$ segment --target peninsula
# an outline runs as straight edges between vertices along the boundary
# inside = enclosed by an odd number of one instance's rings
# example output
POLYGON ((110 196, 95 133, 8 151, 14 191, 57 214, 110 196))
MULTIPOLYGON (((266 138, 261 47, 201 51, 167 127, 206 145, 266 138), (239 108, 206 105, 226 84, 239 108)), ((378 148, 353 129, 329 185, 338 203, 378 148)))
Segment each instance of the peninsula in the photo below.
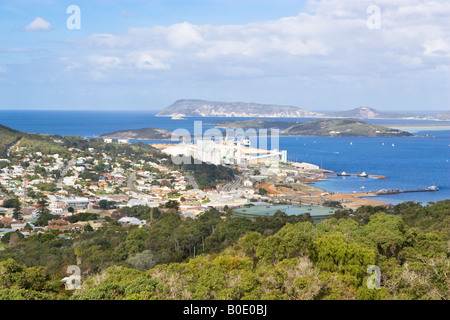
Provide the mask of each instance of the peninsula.
POLYGON ((294 106, 242 102, 227 102, 211 101, 196 99, 181 99, 166 107, 155 115, 162 117, 174 117, 175 119, 185 117, 232 117, 255 118, 337 118, 374 119, 396 119, 419 120, 446 121, 450 121, 450 111, 431 114, 422 114, 398 112, 386 112, 365 106, 361 106, 350 110, 329 112, 316 112, 294 106))
POLYGON ((259 118, 263 117, 284 118, 293 118, 310 117, 314 118, 323 116, 323 114, 306 110, 293 106, 275 105, 254 103, 234 102, 217 102, 194 99, 188 99, 186 100, 179 100, 159 112, 156 116, 167 117, 244 117, 259 118))
POLYGON ((216 125, 217 128, 228 129, 254 129, 258 130, 265 129, 278 129, 283 136, 310 136, 333 137, 401 137, 414 136, 408 132, 373 124, 355 119, 318 119, 306 121, 282 121, 259 119, 253 120, 219 120, 208 124, 212 125, 216 125))
POLYGON ((124 139, 147 140, 168 140, 171 138, 172 132, 168 130, 156 128, 140 128, 142 129, 137 129, 121 130, 113 132, 100 135, 101 138, 108 139, 124 139))

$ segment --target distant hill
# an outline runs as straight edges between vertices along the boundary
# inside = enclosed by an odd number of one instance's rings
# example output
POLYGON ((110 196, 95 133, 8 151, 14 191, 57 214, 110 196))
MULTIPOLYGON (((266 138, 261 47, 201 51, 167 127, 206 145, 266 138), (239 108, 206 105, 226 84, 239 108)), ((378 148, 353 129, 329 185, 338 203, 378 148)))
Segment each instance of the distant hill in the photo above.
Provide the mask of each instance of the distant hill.
POLYGON ((435 116, 437 120, 448 121, 450 121, 450 111, 448 111, 438 114, 435 116))
POLYGON ((357 119, 320 119, 316 120, 306 121, 292 126, 283 131, 283 135, 309 135, 318 136, 355 137, 397 137, 414 136, 411 133, 365 122, 357 119))
POLYGON ((421 114, 407 113, 385 112, 369 107, 360 107, 349 110, 327 113, 320 113, 307 110, 294 106, 287 106, 255 103, 233 102, 216 102, 194 99, 188 99, 186 100, 179 100, 159 112, 156 116, 180 118, 183 117, 237 117, 260 118, 344 118, 367 119, 405 119, 428 120, 450 120, 450 112, 445 112, 437 114, 421 114))
POLYGON ((100 135, 101 138, 120 139, 125 139, 148 140, 166 140, 171 138, 172 132, 168 130, 155 128, 141 128, 143 129, 138 129, 122 130, 104 134, 100 135))
POLYGON ((359 107, 351 110, 329 113, 328 115, 329 117, 338 118, 344 118, 367 119, 403 119, 408 118, 413 119, 420 118, 420 116, 416 114, 410 113, 404 113, 384 112, 377 110, 373 108, 365 107, 359 107))
POLYGON ((233 102, 215 102, 203 100, 179 100, 164 109, 155 116, 176 117, 251 117, 255 118, 266 117, 282 118, 287 117, 320 117, 324 114, 314 112, 291 106, 272 105, 255 103, 233 102))
POLYGON ((280 135, 291 136, 311 136, 334 137, 398 137, 413 136, 411 133, 365 122, 357 119, 315 119, 317 120, 304 121, 300 122, 296 121, 255 120, 233 121, 216 121, 209 124, 213 125, 217 125, 218 128, 229 129, 273 129, 277 128, 281 131, 280 135))

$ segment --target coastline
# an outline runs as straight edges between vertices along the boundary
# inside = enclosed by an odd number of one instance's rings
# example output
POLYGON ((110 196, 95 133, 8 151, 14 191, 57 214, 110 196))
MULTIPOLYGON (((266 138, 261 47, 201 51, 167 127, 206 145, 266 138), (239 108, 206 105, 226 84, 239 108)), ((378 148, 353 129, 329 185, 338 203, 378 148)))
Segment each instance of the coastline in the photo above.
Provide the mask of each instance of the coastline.
POLYGON ((330 192, 311 185, 313 183, 323 179, 319 176, 309 178, 305 181, 295 183, 296 190, 284 187, 277 187, 275 182, 267 182, 256 185, 257 189, 262 188, 266 190, 268 194, 273 196, 275 199, 284 200, 284 199, 304 205, 320 206, 327 201, 339 201, 344 209, 356 209, 362 206, 384 206, 388 207, 392 205, 390 203, 377 200, 365 199, 365 197, 377 197, 377 193, 364 192, 356 193, 334 192, 330 192))

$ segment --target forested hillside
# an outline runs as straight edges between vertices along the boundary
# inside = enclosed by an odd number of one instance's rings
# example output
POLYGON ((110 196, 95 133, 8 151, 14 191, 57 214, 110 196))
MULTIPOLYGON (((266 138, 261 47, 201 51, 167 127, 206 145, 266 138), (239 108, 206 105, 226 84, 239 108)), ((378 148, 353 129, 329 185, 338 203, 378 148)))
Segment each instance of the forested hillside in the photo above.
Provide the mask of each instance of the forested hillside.
POLYGON ((44 235, 22 240, 15 246, 0 252, 0 297, 4 299, 32 298, 38 299, 278 299, 448 299, 450 287, 449 278, 450 200, 424 205, 408 202, 387 210, 381 207, 362 207, 356 211, 348 210, 338 211, 335 216, 314 226, 307 216, 289 216, 279 213, 272 217, 263 217, 253 220, 228 216, 225 220, 220 218, 228 212, 209 211, 196 220, 190 219, 182 220, 174 208, 161 208, 152 213, 145 207, 135 207, 126 213, 141 217, 152 214, 151 228, 121 227, 111 220, 109 228, 91 233, 85 232, 75 239, 66 240, 44 235), (67 265, 75 263, 76 258, 81 258, 82 288, 76 291, 59 290, 56 283, 64 276, 67 265), (366 272, 369 265, 377 265, 381 272, 381 289, 369 290, 366 283, 369 276, 366 272))
POLYGON ((28 151, 33 151, 37 150, 46 153, 62 153, 67 152, 67 148, 66 148, 61 144, 55 143, 54 140, 55 136, 47 135, 26 133, 15 130, 0 124, 0 157, 5 157, 7 154, 9 148, 16 144, 21 147, 27 147, 28 151))

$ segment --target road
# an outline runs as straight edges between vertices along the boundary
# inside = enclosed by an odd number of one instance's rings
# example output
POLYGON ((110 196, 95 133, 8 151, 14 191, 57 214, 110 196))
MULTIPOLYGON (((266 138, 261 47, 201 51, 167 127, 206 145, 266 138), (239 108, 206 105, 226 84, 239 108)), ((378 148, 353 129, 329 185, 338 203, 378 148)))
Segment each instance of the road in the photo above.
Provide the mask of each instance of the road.
POLYGON ((236 178, 231 182, 226 184, 222 187, 222 191, 228 192, 230 191, 238 188, 243 180, 244 179, 240 176, 236 176, 236 178))
POLYGON ((127 183, 127 188, 130 189, 135 189, 134 184, 134 183, 136 179, 136 174, 134 171, 129 175, 127 183))
POLYGON ((198 185, 194 178, 192 177, 193 176, 187 175, 185 176, 188 184, 192 185, 193 189, 198 189, 198 185))
POLYGON ((64 177, 67 173, 70 168, 74 165, 75 161, 75 159, 71 159, 63 169, 61 172, 61 173, 56 185, 57 185, 58 188, 63 188, 63 184, 62 182, 64 177))

